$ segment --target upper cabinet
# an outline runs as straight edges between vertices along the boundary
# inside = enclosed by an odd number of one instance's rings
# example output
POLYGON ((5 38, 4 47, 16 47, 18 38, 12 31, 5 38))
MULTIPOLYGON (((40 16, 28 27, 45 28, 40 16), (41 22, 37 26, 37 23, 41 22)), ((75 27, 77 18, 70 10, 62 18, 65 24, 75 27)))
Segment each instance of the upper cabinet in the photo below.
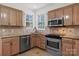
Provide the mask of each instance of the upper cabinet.
POLYGON ((54 12, 56 12, 56 18, 60 18, 63 17, 63 8, 59 8, 61 9, 58 9, 54 12))
MULTIPOLYGON (((0 15, 0 26, 1 24, 1 13, 0 15)), ((0 14, 1 12, 1 5, 0 7, 0 14)))
POLYGON ((63 16, 64 22, 64 26, 68 26, 79 25, 79 15, 78 17, 79 13, 79 4, 78 3, 76 4, 71 4, 73 5, 66 6, 62 8, 56 9, 48 12, 48 19, 52 18, 50 17, 58 18, 62 18, 63 16), (52 12, 53 12, 53 13, 52 14, 52 12))
POLYGON ((10 17, 9 19, 10 15, 10 11, 9 8, 4 6, 0 6, 0 10, 1 18, 1 24, 0 25, 9 25, 9 23, 10 17))
POLYGON ((22 18, 23 14, 22 11, 18 11, 17 9, 16 15, 17 19, 16 17, 16 23, 17 21, 16 25, 18 26, 22 26, 23 22, 22 24, 22 18))
POLYGON ((12 26, 16 26, 16 19, 17 21, 16 16, 16 10, 15 9, 11 9, 10 7, 10 25, 12 26))
POLYGON ((72 10, 72 6, 66 6, 68 7, 64 7, 64 25, 72 25, 72 17, 73 16, 72 12, 73 14, 72 10))
POLYGON ((79 4, 75 4, 74 6, 73 4, 73 25, 79 25, 79 4))
POLYGON ((20 10, 19 10, 12 8, 6 6, 0 5, 0 26, 22 26, 22 19, 23 15, 21 14, 24 13, 20 10))
POLYGON ((53 11, 49 11, 48 14, 48 20, 54 19, 55 17, 55 11, 51 10, 53 11))

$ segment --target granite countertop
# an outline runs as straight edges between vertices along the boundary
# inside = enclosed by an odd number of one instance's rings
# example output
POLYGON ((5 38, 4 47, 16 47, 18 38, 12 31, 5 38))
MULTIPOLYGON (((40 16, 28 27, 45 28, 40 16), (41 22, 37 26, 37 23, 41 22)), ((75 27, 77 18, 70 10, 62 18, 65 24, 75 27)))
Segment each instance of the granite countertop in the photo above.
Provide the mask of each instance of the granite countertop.
POLYGON ((0 39, 3 38, 10 37, 19 36, 26 35, 30 35, 32 33, 18 33, 14 34, 8 34, 0 35, 0 39))
MULTIPOLYGON (((15 33, 5 34, 5 33, 0 35, 0 40, 2 38, 11 37, 18 36, 27 35, 31 35, 32 33, 37 35, 38 34, 40 33, 29 32, 31 33, 26 32, 22 32, 20 33, 15 33)), ((44 35, 44 34, 43 33, 43 35, 44 35)))
MULTIPOLYGON (((31 33, 16 33, 14 34, 6 34, 0 35, 0 39, 3 38, 16 36, 29 35, 33 34, 31 33)), ((79 39, 79 36, 67 35, 61 35, 63 34, 59 35, 63 38, 68 38, 75 39, 79 39)), ((45 35, 47 34, 42 34, 45 35)), ((35 34, 37 34, 36 32, 35 34)))
POLYGON ((72 35, 68 35, 60 34, 51 34, 54 35, 60 35, 60 37, 65 38, 77 39, 79 39, 79 36, 72 35))
POLYGON ((63 36, 60 37, 64 38, 68 38, 75 39, 79 39, 79 36, 67 35, 63 36))

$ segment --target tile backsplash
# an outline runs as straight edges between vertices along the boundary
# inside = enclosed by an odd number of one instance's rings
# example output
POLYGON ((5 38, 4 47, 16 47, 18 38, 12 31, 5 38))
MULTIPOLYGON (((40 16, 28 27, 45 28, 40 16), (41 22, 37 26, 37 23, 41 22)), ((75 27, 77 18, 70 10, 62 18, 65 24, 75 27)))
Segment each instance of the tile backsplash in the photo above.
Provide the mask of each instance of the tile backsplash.
MULTIPOLYGON (((29 34, 34 32, 35 31, 31 28, 32 29, 25 27, 18 28, 16 27, 11 28, 13 27, 2 27, 4 28, 0 28, 0 36, 3 35, 8 35, 12 34, 10 35, 21 34, 29 34)), ((46 26, 45 30, 39 30, 37 31, 45 35, 48 34, 50 34, 50 29, 47 27, 46 26)))
POLYGON ((0 35, 3 35, 14 34, 26 33, 27 34, 32 32, 34 30, 30 29, 25 28, 27 27, 24 27, 20 28, 0 28, 0 35))
MULTIPOLYGON (((39 30, 40 33, 45 34, 62 34, 66 35, 79 36, 79 27, 60 27, 56 28, 47 28, 44 30, 39 30)), ((25 34, 26 34, 30 33, 28 34, 33 33, 33 29, 31 29, 24 27, 20 27, 22 28, 0 28, 0 35, 4 35, 13 34, 22 34, 20 33, 25 34)))
POLYGON ((51 28, 50 33, 53 34, 59 34, 70 35, 75 36, 79 36, 79 27, 60 27, 58 28, 51 28))

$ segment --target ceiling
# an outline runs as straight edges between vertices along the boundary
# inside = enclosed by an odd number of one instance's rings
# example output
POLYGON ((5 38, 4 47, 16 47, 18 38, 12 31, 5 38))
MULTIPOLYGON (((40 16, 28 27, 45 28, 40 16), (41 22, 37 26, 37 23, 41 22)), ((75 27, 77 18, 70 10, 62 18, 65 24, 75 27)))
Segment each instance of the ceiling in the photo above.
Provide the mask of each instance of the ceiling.
POLYGON ((36 9, 42 8, 48 5, 50 3, 2 3, 2 4, 10 6, 13 5, 11 6, 22 7, 20 8, 24 7, 22 8, 28 8, 34 10, 38 10, 36 9))
POLYGON ((25 6, 29 8, 29 9, 36 10, 40 8, 42 8, 46 6, 47 5, 49 4, 47 3, 25 3, 27 4, 22 4, 25 6))

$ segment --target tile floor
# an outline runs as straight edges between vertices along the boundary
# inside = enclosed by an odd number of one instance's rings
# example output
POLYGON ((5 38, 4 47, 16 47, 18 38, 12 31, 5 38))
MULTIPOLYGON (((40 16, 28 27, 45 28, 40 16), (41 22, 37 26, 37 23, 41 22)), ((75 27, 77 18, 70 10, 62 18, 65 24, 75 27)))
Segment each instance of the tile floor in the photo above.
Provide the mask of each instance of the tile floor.
POLYGON ((34 48, 30 50, 18 55, 19 56, 53 56, 51 54, 45 51, 38 48, 34 48))

